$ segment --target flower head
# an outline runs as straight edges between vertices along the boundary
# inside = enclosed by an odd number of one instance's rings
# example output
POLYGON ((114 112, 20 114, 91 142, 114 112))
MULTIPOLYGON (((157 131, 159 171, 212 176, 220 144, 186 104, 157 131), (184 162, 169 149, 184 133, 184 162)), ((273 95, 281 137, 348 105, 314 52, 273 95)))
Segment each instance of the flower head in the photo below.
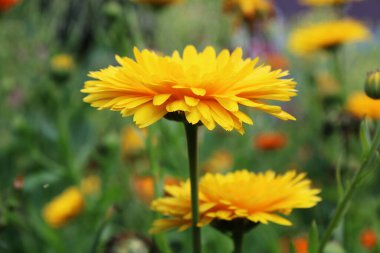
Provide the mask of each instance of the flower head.
POLYGON ((304 5, 316 7, 324 6, 335 5, 341 5, 354 2, 356 0, 300 0, 299 2, 304 5))
POLYGON ((84 204, 84 199, 82 194, 78 188, 74 187, 70 187, 58 196, 54 198, 51 202, 46 205, 43 210, 43 217, 46 222, 51 226, 57 228, 62 226, 82 211, 84 204))
POLYGON ((367 95, 371 98, 376 99, 380 99, 380 70, 376 70, 369 73, 365 84, 365 91, 367 95))
POLYGON ((248 19, 252 19, 256 17, 257 15, 262 14, 268 14, 272 12, 274 8, 271 0, 225 0, 223 4, 223 9, 228 12, 237 9, 242 15, 244 17, 248 19))
POLYGON ((303 237, 299 237, 295 239, 294 238, 293 242, 296 253, 308 253, 308 242, 307 238, 303 237))
POLYGON ((279 132, 275 132, 271 133, 267 132, 269 133, 262 133, 256 136, 255 140, 254 141, 256 148, 257 148, 261 150, 274 150, 279 149, 283 147, 287 144, 287 136, 284 134, 279 132))
POLYGON ((80 189, 83 194, 88 195, 94 194, 99 192, 101 187, 101 181, 98 175, 89 175, 81 181, 80 185, 80 189))
POLYGON ((369 97, 363 92, 356 92, 349 97, 346 106, 346 110, 353 115, 359 118, 363 118, 366 117, 374 119, 380 119, 380 100, 376 100, 369 97))
POLYGON ((377 241, 377 237, 376 232, 371 229, 366 229, 362 231, 360 235, 360 239, 361 245, 366 249, 371 250, 376 247, 377 241))
POLYGON ((161 56, 149 50, 140 51, 135 47, 134 52, 136 61, 129 58, 116 56, 117 60, 121 66, 111 66, 96 72, 92 72, 88 75, 95 79, 86 82, 82 92, 89 94, 83 100, 100 109, 109 109, 121 112, 123 116, 133 115, 134 122, 141 128, 149 126, 168 114, 180 114, 191 124, 203 123, 210 131, 218 125, 229 131, 235 129, 243 133, 243 123, 253 124, 251 118, 241 111, 241 106, 251 107, 268 113, 283 120, 294 120, 294 117, 283 111, 281 107, 267 104, 264 100, 289 101, 291 97, 296 95, 295 82, 291 79, 282 79, 288 75, 287 71, 276 70, 272 71, 270 66, 257 65, 259 58, 242 60, 242 51, 239 47, 231 55, 228 50, 224 50, 217 56, 213 47, 208 47, 202 52, 198 53, 193 46, 186 46, 182 58, 176 50, 171 56, 161 56))
POLYGON ((319 50, 334 48, 343 44, 351 42, 363 41, 368 40, 371 36, 369 29, 362 23, 353 19, 342 19, 344 20, 325 21, 315 24, 308 25, 297 29, 291 33, 289 41, 289 47, 292 52, 299 55, 303 55, 315 52, 319 50))
MULTIPOLYGON (((306 178, 304 173, 298 174, 293 170, 282 175, 277 175, 272 171, 268 171, 264 173, 254 173, 242 170, 224 175, 220 174, 207 174, 201 178, 199 189, 200 203, 199 211, 200 215, 199 226, 203 226, 216 221, 231 221, 244 219, 254 223, 265 223, 271 222, 283 225, 291 225, 290 221, 283 217, 283 215, 289 215, 294 208, 310 208, 316 205, 321 199, 317 195, 321 190, 311 188, 311 182, 306 178)), ((177 186, 168 186, 165 188, 169 196, 152 201, 152 209, 162 214, 167 216, 167 218, 156 220, 150 232, 155 233, 174 228, 178 228, 182 230, 189 228, 192 220, 191 209, 190 182, 187 181, 177 186)))
POLYGON ((19 0, 0 0, 0 12, 8 10, 10 8, 19 2, 19 0))

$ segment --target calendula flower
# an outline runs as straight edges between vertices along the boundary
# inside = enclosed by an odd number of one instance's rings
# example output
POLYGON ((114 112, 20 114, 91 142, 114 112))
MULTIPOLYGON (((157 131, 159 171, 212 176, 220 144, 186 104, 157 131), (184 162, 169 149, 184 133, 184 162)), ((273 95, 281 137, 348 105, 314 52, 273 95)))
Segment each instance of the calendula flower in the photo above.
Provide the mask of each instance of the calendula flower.
POLYGON ((325 21, 318 23, 304 26, 299 28, 292 32, 289 41, 289 47, 292 52, 298 55, 304 55, 321 50, 331 49, 346 43, 362 41, 368 40, 371 36, 370 30, 362 23, 353 19, 343 19, 341 20, 325 21))
POLYGON ((0 0, 0 12, 6 11, 7 10, 19 2, 19 0, 0 0))
POLYGON ((67 80, 75 66, 74 60, 72 56, 68 54, 60 54, 53 56, 50 63, 51 74, 54 79, 58 82, 59 82, 67 80))
POLYGON ((283 147, 287 144, 287 137, 285 134, 278 132, 269 132, 267 133, 261 133, 256 136, 254 140, 254 145, 255 143, 256 148, 263 150, 274 150, 279 149, 283 147))
POLYGON ((251 19, 255 18, 258 15, 263 15, 272 13, 274 8, 271 0, 225 0, 223 4, 223 9, 227 12, 238 10, 244 18, 251 19))
POLYGON ((341 5, 350 3, 359 1, 357 0, 300 0, 299 2, 304 5, 316 7, 334 5, 341 5))
POLYGON ((51 226, 55 228, 59 228, 65 224, 70 220, 76 216, 82 211, 84 204, 84 200, 83 196, 81 192, 78 188, 74 187, 70 187, 58 196, 56 197, 49 203, 43 208, 43 212, 42 214, 45 221, 51 226))
POLYGON ((360 235, 360 240, 362 247, 368 250, 370 250, 374 249, 377 243, 377 236, 375 231, 371 229, 366 229, 362 231, 360 235))
POLYGON ((369 97, 363 92, 356 92, 351 95, 348 99, 346 106, 346 110, 353 115, 359 118, 363 118, 366 117, 374 119, 380 119, 380 100, 376 100, 369 97))
POLYGON ((208 47, 200 53, 192 46, 186 46, 182 58, 176 50, 171 56, 161 56, 149 50, 140 51, 135 47, 134 52, 136 61, 129 58, 116 56, 117 60, 121 66, 111 66, 98 72, 92 72, 88 75, 95 79, 86 82, 82 92, 89 94, 83 100, 100 109, 109 109, 121 112, 123 116, 133 115, 134 122, 141 128, 151 125, 166 115, 171 117, 175 115, 183 117, 192 125, 201 123, 212 131, 217 124, 229 131, 235 129, 243 133, 243 123, 253 124, 253 120, 240 110, 242 106, 251 107, 268 113, 283 120, 296 120, 293 116, 283 111, 281 107, 267 104, 265 100, 289 101, 291 97, 296 95, 295 82, 291 79, 282 79, 288 75, 288 71, 272 70, 270 66, 257 65, 259 58, 242 60, 242 51, 239 47, 231 55, 228 50, 224 50, 217 56, 213 47, 208 47))
POLYGON ((308 253, 308 242, 307 238, 303 237, 299 237, 295 239, 294 238, 293 243, 295 250, 296 253, 308 253))
POLYGON ((204 165, 204 171, 212 173, 223 172, 224 172, 232 168, 233 162, 233 158, 229 152, 225 150, 219 150, 215 152, 214 152, 204 165))
POLYGON ((124 157, 131 158, 129 157, 134 157, 140 154, 144 151, 145 147, 145 143, 146 135, 144 132, 139 129, 134 127, 128 126, 123 129, 122 134, 122 140, 121 149, 124 157))
POLYGON ((133 1, 139 3, 144 4, 148 4, 152 5, 163 6, 167 5, 176 4, 181 2, 184 0, 135 0, 133 1))
MULTIPOLYGON (((311 182, 307 179, 305 173, 297 174, 294 170, 278 176, 274 171, 268 171, 264 173, 253 173, 246 170, 241 170, 224 175, 220 174, 207 174, 201 178, 199 188, 199 207, 200 217, 198 226, 202 226, 219 221, 226 221, 230 222, 243 219, 256 224, 261 223, 265 224, 271 222, 286 226, 293 224, 288 220, 282 216, 290 214, 294 208, 310 208, 316 205, 321 199, 317 196, 320 190, 311 188, 311 182)), ((186 181, 179 185, 164 187, 170 196, 158 199, 152 202, 152 209, 168 217, 156 220, 153 225, 151 232, 156 233, 175 228, 182 230, 189 228, 192 220, 191 211, 190 182, 186 181)))

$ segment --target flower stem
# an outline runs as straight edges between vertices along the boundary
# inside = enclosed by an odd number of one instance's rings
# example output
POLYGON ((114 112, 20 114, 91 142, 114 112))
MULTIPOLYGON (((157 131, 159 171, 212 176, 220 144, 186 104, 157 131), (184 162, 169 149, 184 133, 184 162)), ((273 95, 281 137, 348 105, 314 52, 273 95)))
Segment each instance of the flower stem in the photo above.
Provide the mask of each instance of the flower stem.
POLYGON ((232 237, 234 245, 234 248, 233 253, 241 253, 242 251, 243 239, 244 233, 243 229, 236 229, 233 233, 232 237))
POLYGON ((186 122, 185 125, 189 162, 191 189, 192 218, 193 247, 193 253, 201 253, 201 233, 200 229, 197 225, 199 220, 199 207, 198 186, 198 181, 199 173, 197 163, 198 165, 198 156, 197 152, 198 146, 198 133, 197 135, 198 126, 190 124, 186 122))
POLYGON ((370 149, 365 155, 364 160, 358 171, 355 174, 347 190, 342 199, 338 205, 335 213, 333 218, 329 224, 319 246, 319 253, 323 253, 324 248, 330 238, 331 234, 342 218, 345 211, 356 189, 361 181, 363 174, 370 166, 375 158, 375 155, 380 144, 380 125, 378 125, 375 136, 370 149))

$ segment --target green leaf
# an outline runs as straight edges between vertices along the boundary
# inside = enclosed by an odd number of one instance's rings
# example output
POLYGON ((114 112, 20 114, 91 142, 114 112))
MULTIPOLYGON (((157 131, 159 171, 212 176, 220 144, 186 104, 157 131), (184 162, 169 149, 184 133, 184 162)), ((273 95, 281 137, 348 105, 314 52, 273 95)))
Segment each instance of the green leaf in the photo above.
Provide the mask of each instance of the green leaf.
POLYGON ((289 249, 289 253, 296 253, 295 247, 293 242, 290 242, 289 249))
POLYGON ((319 242, 319 236, 318 229, 317 225, 315 221, 313 221, 310 230, 309 235, 309 239, 308 252, 311 253, 316 253, 318 252, 319 242))

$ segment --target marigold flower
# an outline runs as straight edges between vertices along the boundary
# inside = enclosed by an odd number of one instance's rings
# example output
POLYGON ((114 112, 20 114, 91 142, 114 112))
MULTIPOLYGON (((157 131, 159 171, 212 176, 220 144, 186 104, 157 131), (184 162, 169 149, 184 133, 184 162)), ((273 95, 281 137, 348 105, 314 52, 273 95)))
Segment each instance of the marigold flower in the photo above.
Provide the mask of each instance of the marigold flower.
POLYGON ((270 67, 263 65, 257 66, 259 58, 242 60, 242 51, 239 47, 231 55, 228 50, 224 50, 217 56, 213 47, 208 47, 199 54, 193 46, 187 46, 183 53, 183 57, 176 51, 169 57, 161 56, 151 51, 145 50, 141 52, 135 47, 134 52, 136 61, 129 58, 115 57, 121 66, 115 67, 111 66, 100 71, 90 73, 89 76, 96 79, 87 81, 82 92, 89 94, 83 100, 100 109, 109 109, 121 112, 123 116, 134 115, 134 122, 141 128, 151 125, 169 113, 184 115, 187 121, 192 124, 202 123, 210 130, 214 129, 217 124, 229 131, 235 129, 243 133, 243 123, 253 124, 252 119, 240 110, 240 105, 251 107, 268 113, 283 120, 296 120, 293 116, 283 111, 281 107, 267 104, 263 100, 289 101, 291 97, 296 95, 295 82, 291 79, 281 79, 288 75, 287 71, 276 70, 272 71, 270 67))
POLYGON ((224 11, 228 12, 232 11, 236 9, 242 14, 242 16, 248 19, 251 19, 255 18, 258 14, 268 14, 272 13, 274 9, 273 4, 271 0, 225 0, 223 4, 223 7, 224 11))
POLYGON ((18 0, 0 0, 0 12, 1 12, 5 11, 9 9, 13 6, 17 4, 20 1, 18 0))
MULTIPOLYGON (((244 219, 256 224, 261 223, 267 224, 269 222, 287 226, 293 224, 282 215, 289 215, 294 208, 310 208, 316 205, 321 199, 317 196, 320 190, 311 188, 311 181, 305 178, 305 173, 297 174, 294 170, 281 175, 276 175, 274 171, 269 171, 262 173, 253 173, 246 170, 241 170, 224 175, 220 174, 214 174, 208 173, 200 179, 199 192, 200 202, 199 207, 200 217, 198 225, 203 226, 215 221, 232 221, 240 219, 244 219)), ((191 204, 190 183, 189 180, 178 185, 164 187, 170 196, 162 198, 153 201, 151 206, 153 210, 167 216, 166 218, 156 220, 150 232, 155 233, 161 232, 169 229, 176 228, 180 230, 184 230, 190 227, 192 218, 191 213, 191 204)))
POLYGON ((181 2, 184 0, 134 0, 135 2, 143 4, 148 4, 152 5, 163 6, 172 4, 176 4, 181 2))
POLYGON ((225 150, 219 150, 215 152, 214 152, 210 158, 208 159, 204 165, 204 171, 211 173, 224 172, 232 168, 233 162, 233 158, 229 152, 225 150))
POLYGON ((360 241, 362 246, 367 249, 370 250, 374 248, 376 246, 377 242, 377 236, 375 232, 371 229, 365 229, 365 230, 361 232, 360 237, 360 241))
POLYGON ((304 5, 316 7, 334 5, 341 5, 345 4, 360 1, 358 0, 300 0, 299 2, 304 5))
POLYGON ((254 141, 255 143, 256 148, 263 150, 274 150, 279 149, 283 147, 287 144, 287 137, 285 134, 278 132, 275 132, 271 133, 261 133, 256 136, 254 141))
POLYGON ((295 250, 296 253, 308 253, 308 242, 307 238, 303 237, 299 237, 299 238, 294 239, 293 242, 295 250))
POLYGON ((363 118, 366 117, 374 119, 380 119, 380 100, 376 100, 369 97, 363 92, 356 92, 349 97, 346 106, 346 110, 353 115, 359 118, 363 118))
POLYGON ((353 19, 341 19, 343 20, 326 21, 301 27, 292 32, 289 41, 289 47, 292 52, 298 55, 303 55, 325 49, 334 48, 343 44, 351 42, 355 42, 368 40, 371 36, 369 29, 362 23, 353 19))
POLYGON ((62 226, 82 211, 84 204, 84 199, 82 194, 78 188, 74 187, 70 187, 62 193, 56 197, 49 203, 43 208, 43 212, 42 214, 45 221, 51 226, 55 228, 58 228, 62 226))

